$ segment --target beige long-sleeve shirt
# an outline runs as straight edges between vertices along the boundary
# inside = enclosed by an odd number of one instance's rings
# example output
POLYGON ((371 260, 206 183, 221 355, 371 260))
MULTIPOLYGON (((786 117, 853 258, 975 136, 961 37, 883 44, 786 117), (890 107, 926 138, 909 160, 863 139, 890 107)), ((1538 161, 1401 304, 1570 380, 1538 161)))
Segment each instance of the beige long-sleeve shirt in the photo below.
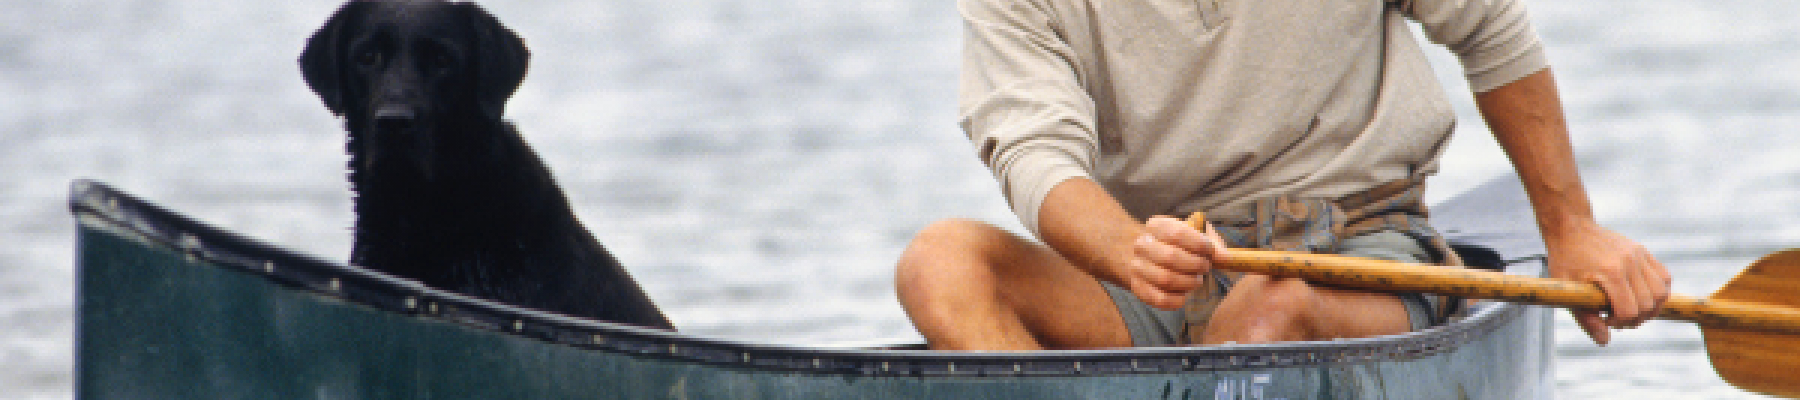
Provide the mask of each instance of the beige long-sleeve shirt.
POLYGON ((1517 0, 958 0, 966 25, 960 101, 961 122, 1024 224, 1037 234, 1037 212, 1049 190, 1067 178, 1084 177, 1097 181, 1139 219, 1158 214, 1181 215, 1194 211, 1226 212, 1260 198, 1279 196, 1337 198, 1391 181, 1434 173, 1436 160, 1453 129, 1454 112, 1405 20, 1417 20, 1429 38, 1456 53, 1474 90, 1481 93, 1545 68, 1544 53, 1517 0))

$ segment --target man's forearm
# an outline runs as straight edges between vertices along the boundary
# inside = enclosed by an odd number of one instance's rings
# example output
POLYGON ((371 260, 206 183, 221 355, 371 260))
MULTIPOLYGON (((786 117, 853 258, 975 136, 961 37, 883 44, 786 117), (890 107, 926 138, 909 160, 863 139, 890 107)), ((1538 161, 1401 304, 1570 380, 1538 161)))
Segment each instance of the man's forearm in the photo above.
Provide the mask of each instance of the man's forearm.
POLYGON ((1632 328, 1655 315, 1667 297, 1671 281, 1666 268, 1640 244, 1597 223, 1585 190, 1581 182, 1553 77, 1545 70, 1477 96, 1477 103, 1494 134, 1516 168, 1531 200, 1549 255, 1549 272, 1552 277, 1589 282, 1599 285, 1611 304, 1605 319, 1595 310, 1570 310, 1579 326, 1599 345, 1611 341, 1608 326, 1615 328, 1632 328))
POLYGON ((1121 275, 1132 252, 1132 242, 1144 233, 1144 226, 1129 214, 1101 185, 1087 178, 1071 178, 1058 183, 1046 196, 1038 214, 1039 232, 1045 242, 1083 270, 1102 280, 1122 284, 1124 279, 1121 275))
POLYGON ((1541 229, 1548 234, 1561 230, 1570 224, 1587 224, 1593 222, 1594 217, 1588 197, 1580 178, 1554 77, 1548 68, 1476 96, 1477 104, 1490 129, 1514 165, 1529 196, 1541 229))

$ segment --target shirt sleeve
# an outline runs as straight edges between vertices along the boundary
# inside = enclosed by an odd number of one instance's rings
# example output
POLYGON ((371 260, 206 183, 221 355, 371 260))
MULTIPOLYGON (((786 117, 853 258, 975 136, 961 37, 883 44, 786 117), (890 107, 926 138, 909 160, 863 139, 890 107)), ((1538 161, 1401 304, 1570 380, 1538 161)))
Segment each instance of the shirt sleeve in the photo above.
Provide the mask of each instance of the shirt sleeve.
POLYGON ((1051 10, 1043 3, 1027 0, 959 0, 959 7, 965 22, 963 60, 959 103, 960 125, 976 147, 979 156, 995 175, 1014 212, 1034 234, 1038 233, 1038 211, 1050 189, 1068 178, 1090 177, 1099 143, 1095 129, 1094 105, 1080 83, 1073 49, 1055 30, 1051 10))
POLYGON ((1404 13, 1420 23, 1426 35, 1434 42, 1445 46, 1459 58, 1472 90, 1482 93, 1530 75, 1547 67, 1548 63, 1538 36, 1527 17, 1524 5, 1519 0, 1401 0, 1399 4, 1404 13))

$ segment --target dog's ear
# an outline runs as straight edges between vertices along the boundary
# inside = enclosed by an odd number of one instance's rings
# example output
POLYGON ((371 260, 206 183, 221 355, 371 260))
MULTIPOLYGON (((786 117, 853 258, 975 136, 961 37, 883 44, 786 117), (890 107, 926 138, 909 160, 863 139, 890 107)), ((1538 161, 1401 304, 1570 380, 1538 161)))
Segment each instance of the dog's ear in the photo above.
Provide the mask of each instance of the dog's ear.
POLYGON ((476 78, 476 97, 484 113, 496 120, 503 118, 506 103, 523 81, 527 70, 530 56, 523 40, 492 15, 474 3, 454 3, 465 15, 472 30, 477 54, 471 60, 473 72, 476 78))
POLYGON ((347 3, 339 8, 308 40, 298 60, 303 77, 308 86, 322 99, 326 107, 335 115, 343 116, 345 107, 342 86, 344 78, 344 63, 349 62, 348 56, 341 54, 349 49, 342 48, 346 27, 367 11, 371 3, 359 0, 347 3))

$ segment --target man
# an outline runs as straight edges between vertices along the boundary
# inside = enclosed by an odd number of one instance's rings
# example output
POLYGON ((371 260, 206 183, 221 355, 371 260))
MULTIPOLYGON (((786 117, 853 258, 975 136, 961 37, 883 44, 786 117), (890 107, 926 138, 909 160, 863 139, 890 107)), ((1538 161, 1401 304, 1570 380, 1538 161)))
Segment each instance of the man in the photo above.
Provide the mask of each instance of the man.
POLYGON ((1578 175, 1555 84, 1540 45, 1517 0, 959 0, 966 30, 961 101, 962 125, 1003 187, 1015 211, 1041 244, 976 221, 947 220, 922 229, 897 266, 898 297, 932 348, 951 350, 1013 350, 1207 344, 1330 339, 1399 333, 1441 322, 1459 302, 1430 296, 1385 294, 1320 287, 1296 280, 1211 270, 1228 244, 1340 253, 1413 262, 1456 264, 1428 226, 1418 196, 1452 130, 1453 112, 1405 20, 1417 20, 1432 41, 1446 45, 1460 58, 1482 114, 1523 180, 1548 250, 1552 276, 1599 284, 1613 304, 1608 313, 1575 313, 1578 323, 1597 344, 1608 342, 1611 328, 1632 328, 1654 315, 1668 295, 1669 274, 1641 245, 1597 224, 1578 175), (1168 216, 1203 211, 1220 223, 1205 233, 1168 216))

